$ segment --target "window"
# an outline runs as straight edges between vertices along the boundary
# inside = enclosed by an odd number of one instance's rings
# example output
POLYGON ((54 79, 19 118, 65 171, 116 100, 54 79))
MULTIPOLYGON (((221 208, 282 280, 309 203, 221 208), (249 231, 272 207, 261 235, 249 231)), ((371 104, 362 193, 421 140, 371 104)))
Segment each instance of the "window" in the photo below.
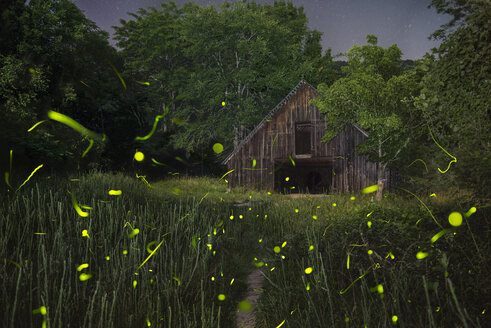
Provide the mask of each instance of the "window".
POLYGON ((311 140, 312 128, 312 124, 308 123, 296 123, 295 128, 295 151, 296 155, 300 155, 311 154, 311 140))

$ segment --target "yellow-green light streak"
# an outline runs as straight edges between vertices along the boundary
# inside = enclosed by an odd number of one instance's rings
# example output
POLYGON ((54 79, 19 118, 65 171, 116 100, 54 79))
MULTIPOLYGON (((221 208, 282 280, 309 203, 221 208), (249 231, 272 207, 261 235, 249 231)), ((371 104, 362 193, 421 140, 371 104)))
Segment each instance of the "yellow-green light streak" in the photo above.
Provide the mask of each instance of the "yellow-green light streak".
POLYGON ((423 205, 427 210, 430 214, 433 219, 438 226, 443 229, 443 228, 436 219, 433 215, 431 211, 429 209, 425 204, 425 203, 420 200, 416 195, 409 191, 403 188, 398 188, 405 191, 414 196, 417 200, 423 204, 423 205))
POLYGON ((151 161, 156 164, 159 165, 164 166, 168 166, 166 164, 158 162, 156 159, 152 158, 151 157, 151 161))
POLYGON ((81 158, 82 156, 82 158, 86 156, 86 155, 90 150, 92 147, 94 142, 93 139, 90 139, 89 141, 89 145, 82 155, 81 158))
POLYGON ((161 246, 165 239, 163 239, 155 248, 143 262, 137 269, 138 271, 150 258, 150 256, 151 258, 160 246, 161 246))
POLYGON ((406 167, 409 167, 415 163, 417 161, 421 161, 425 167, 427 173, 428 171, 428 169, 426 163, 421 159, 417 159, 415 160, 410 164, 406 167))
POLYGON ((372 193, 378 190, 378 185, 373 185, 362 189, 361 192, 361 193, 365 194, 372 193))
POLYGON ((35 173, 38 170, 43 167, 43 164, 40 165, 32 171, 32 172, 24 182, 17 188, 15 192, 19 191, 30 179, 35 173))
POLYGON ((150 138, 154 133, 156 129, 158 122, 160 119, 166 116, 169 110, 169 106, 167 104, 165 112, 163 114, 159 115, 156 116, 154 122, 152 129, 149 134, 143 137, 136 137, 135 140, 146 140, 150 138))
POLYGON ((47 115, 51 119, 57 121, 70 127, 78 132, 83 135, 88 137, 92 139, 101 140, 102 140, 102 137, 95 133, 89 130, 71 118, 65 115, 52 110, 50 110, 47 115))
POLYGON ((465 214, 466 217, 469 217, 477 211, 476 207, 471 207, 465 214))
POLYGON ((346 288, 345 289, 340 291, 339 293, 342 295, 343 294, 351 288, 355 282, 364 277, 370 270, 370 269, 368 270, 362 275, 357 278, 346 288))
POLYGON ((71 195, 72 201, 74 208, 78 214, 82 217, 86 217, 90 214, 87 212, 82 211, 82 210, 78 204, 75 197, 75 195, 72 191, 71 195))
POLYGON ((441 231, 434 235, 431 239, 431 243, 434 243, 435 242, 441 237, 445 234, 451 231, 451 229, 445 229, 441 231))
POLYGON ((126 84, 123 78, 119 72, 116 68, 109 60, 110 59, 105 58, 108 63, 115 72, 119 78, 126 92, 127 88, 126 84))
POLYGON ((34 129, 39 125, 47 121, 48 120, 43 120, 39 122, 38 122, 31 127, 31 128, 26 131, 29 132, 30 132, 34 129))
POLYGON ((296 164, 295 162, 291 156, 290 154, 289 157, 289 158, 293 166, 294 168, 296 164))
POLYGON ((222 176, 219 180, 220 181, 221 180, 226 176, 234 171, 236 169, 233 169, 229 171, 222 176))
POLYGON ((454 156, 450 154, 440 145, 438 143, 433 136, 431 130, 429 126, 428 127, 429 131, 431 136, 433 140, 439 148, 440 148, 448 155, 453 158, 453 160, 449 162, 447 169, 444 171, 442 171, 439 167, 438 169, 440 173, 446 173, 449 169, 451 164, 454 162, 455 162, 456 164, 457 160, 454 156))

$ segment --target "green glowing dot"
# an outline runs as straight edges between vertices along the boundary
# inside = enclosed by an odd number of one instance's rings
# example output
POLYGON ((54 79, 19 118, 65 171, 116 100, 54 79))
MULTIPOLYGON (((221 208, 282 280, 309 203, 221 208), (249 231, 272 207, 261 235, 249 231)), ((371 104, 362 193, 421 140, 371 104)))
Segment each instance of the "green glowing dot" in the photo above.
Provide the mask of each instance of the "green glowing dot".
POLYGON ((134 159, 137 161, 143 161, 144 159, 144 154, 141 152, 137 151, 134 156, 134 159))
POLYGON ((233 220, 234 218, 234 216, 232 214, 230 217, 230 220, 233 220))
POLYGON ((82 237, 89 237, 88 232, 85 228, 82 232, 82 237))
POLYGON ((396 324, 398 320, 398 316, 394 315, 393 314, 392 319, 393 324, 396 324))
POLYGON ((296 211, 294 212, 299 213, 299 210, 297 209, 294 210, 296 211))
POLYGON ((122 194, 122 191, 120 190, 111 190, 107 193, 110 195, 112 195, 117 196, 122 194))
POLYGON ((286 176, 285 181, 289 181, 289 179, 291 178, 287 177, 286 176))
POLYGON ((133 288, 136 288, 137 284, 137 282, 135 279, 133 282, 133 288))
POLYGON ((377 284, 377 290, 379 294, 382 294, 384 292, 383 285, 379 284, 378 286, 377 284))
POLYGON ((314 246, 312 245, 310 245, 308 251, 312 251, 314 248, 314 246))
POLYGON ((224 301, 226 297, 225 296, 224 294, 219 294, 218 297, 219 302, 220 301, 224 301))
POLYGON ((41 306, 39 309, 41 315, 44 315, 42 316, 46 315, 47 311, 46 312, 46 308, 45 306, 41 306))
POLYGON ((416 255, 416 258, 419 260, 426 258, 429 254, 426 252, 420 252, 422 251, 418 252, 416 255))
POLYGON ((212 148, 214 152, 218 154, 222 152, 224 148, 223 149, 223 145, 219 143, 215 143, 212 148))
POLYGON ((311 282, 307 283, 306 290, 309 291, 310 289, 310 283, 311 282))
POLYGON ((265 264, 263 263, 265 262, 262 261, 254 263, 255 266, 258 267, 258 268, 263 266, 265 264))
POLYGON ((81 275, 80 273, 79 280, 81 281, 85 281, 91 278, 92 276, 93 275, 89 274, 82 273, 81 275))
POLYGON ((345 321, 346 323, 350 321, 349 317, 345 317, 345 321))
POLYGON ((305 273, 308 274, 312 273, 313 269, 312 267, 309 267, 305 269, 305 273))
POLYGON ((373 254, 373 251, 372 250, 368 250, 368 254, 371 255, 373 254))
POLYGON ((286 241, 282 243, 281 247, 284 248, 286 246, 287 242, 286 241))
POLYGON ((107 256, 104 258, 108 261, 111 259, 109 258, 111 257, 107 256))
POLYGON ((125 255, 129 252, 126 250, 124 250, 123 253, 125 255))
POLYGON ((370 229, 372 225, 372 222, 370 221, 368 221, 367 224, 370 229))
POLYGON ((261 243, 263 239, 261 238, 257 241, 259 241, 259 243, 261 243))
POLYGON ((279 246, 275 246, 274 248, 274 252, 276 253, 280 253, 280 247, 279 246))
POLYGON ((224 106, 226 105, 226 102, 224 101, 222 101, 221 105, 224 106))
POLYGON ((355 200, 356 199, 355 196, 351 196, 350 199, 351 200, 355 200))
POLYGON ((317 216, 315 215, 313 215, 313 219, 316 220, 317 220, 317 216))
POLYGON ((151 325, 151 321, 150 323, 149 318, 146 318, 146 322, 148 327, 152 326, 151 325))
POLYGON ((238 307, 240 311, 247 312, 251 311, 253 306, 252 305, 249 301, 245 300, 239 302, 238 307))
POLYGON ((335 207, 338 205, 335 203, 333 203, 332 206, 335 207))
POLYGON ((452 212, 449 216, 448 218, 449 222, 451 225, 456 227, 461 225, 462 223, 462 215, 458 212, 452 212))
POLYGON ((243 215, 239 215, 239 219, 243 219, 243 215))

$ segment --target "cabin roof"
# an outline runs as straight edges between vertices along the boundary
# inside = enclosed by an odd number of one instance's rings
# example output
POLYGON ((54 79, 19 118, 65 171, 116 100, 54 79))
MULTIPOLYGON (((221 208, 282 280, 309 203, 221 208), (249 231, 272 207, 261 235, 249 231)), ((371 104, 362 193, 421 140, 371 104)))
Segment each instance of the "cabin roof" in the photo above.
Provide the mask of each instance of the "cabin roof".
MULTIPOLYGON (((274 107, 256 127, 242 140, 239 144, 226 158, 222 163, 224 165, 247 143, 266 122, 273 116, 275 112, 285 104, 296 92, 302 85, 306 85, 313 89, 318 95, 319 91, 306 81, 302 79, 278 104, 274 107)), ((352 123, 354 127, 367 137, 368 137, 368 133, 357 124, 356 123, 352 123)))

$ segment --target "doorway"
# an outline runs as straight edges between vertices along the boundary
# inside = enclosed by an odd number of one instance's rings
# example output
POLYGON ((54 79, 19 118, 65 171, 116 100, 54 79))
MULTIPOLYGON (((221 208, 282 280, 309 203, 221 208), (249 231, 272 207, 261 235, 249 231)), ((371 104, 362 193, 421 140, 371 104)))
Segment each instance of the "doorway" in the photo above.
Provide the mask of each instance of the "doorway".
POLYGON ((307 193, 314 194, 329 193, 331 189, 332 177, 332 165, 328 162, 314 162, 310 160, 297 160, 294 167, 290 160, 286 161, 275 161, 274 176, 274 183, 275 191, 285 193, 307 193))

